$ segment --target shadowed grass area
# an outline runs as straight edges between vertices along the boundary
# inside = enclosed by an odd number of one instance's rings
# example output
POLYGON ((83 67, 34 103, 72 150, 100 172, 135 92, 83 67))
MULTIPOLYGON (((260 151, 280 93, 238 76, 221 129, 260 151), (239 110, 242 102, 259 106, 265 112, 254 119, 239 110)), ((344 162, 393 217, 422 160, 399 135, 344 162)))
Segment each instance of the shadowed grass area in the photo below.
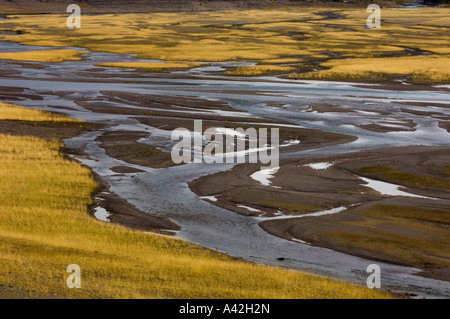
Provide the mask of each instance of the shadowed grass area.
POLYGON ((450 190, 450 179, 419 175, 415 175, 399 171, 395 169, 388 167, 365 167, 360 169, 361 174, 367 174, 390 181, 396 183, 400 183, 422 188, 425 187, 441 188, 443 189, 450 190))
POLYGON ((88 51, 70 50, 37 50, 35 51, 11 52, 4 52, 0 53, 0 59, 5 60, 25 61, 38 62, 54 62, 73 61, 77 61, 81 60, 80 54, 84 54, 89 52, 88 51))
POLYGON ((296 215, 297 214, 302 214, 311 213, 317 211, 321 209, 320 207, 308 204, 300 203, 296 203, 280 201, 262 201, 255 204, 265 207, 273 208, 282 210, 284 214, 292 214, 296 215))
POLYGON ((443 172, 448 175, 450 175, 450 165, 448 166, 447 166, 443 168, 443 172))
POLYGON ((378 205, 368 209, 361 210, 351 218, 333 222, 333 228, 320 226, 314 229, 316 239, 320 237, 323 241, 332 241, 346 252, 355 249, 359 251, 364 250, 363 255, 376 258, 414 265, 424 268, 450 268, 450 249, 448 245, 449 236, 448 229, 450 222, 450 211, 433 210, 415 207, 387 206, 378 205))
MULTIPOLYGON (((314 245, 324 247, 369 259, 398 264, 413 266, 423 270, 425 276, 450 281, 450 248, 448 244, 450 237, 448 230, 450 223, 450 209, 434 209, 426 207, 402 206, 383 204, 375 204, 370 206, 358 208, 337 214, 327 215, 311 218, 302 218, 282 229, 291 237, 303 240, 314 245)), ((276 229, 277 220, 264 221, 263 228, 276 229)))
MULTIPOLYGON (((91 194, 98 187, 89 170, 74 162, 66 159, 61 152, 63 144, 57 140, 47 141, 30 136, 13 136, 0 134, 0 248, 2 255, 0 262, 0 297, 5 298, 231 298, 390 298, 389 294, 310 275, 244 262, 181 240, 152 235, 96 220, 87 214, 87 206, 92 203, 91 194), (70 289, 66 288, 67 266, 75 263, 81 267, 82 289, 70 289)), ((16 113, 16 118, 8 116, 11 120, 20 118, 35 121, 43 116, 41 112, 17 108, 27 114, 16 113)))

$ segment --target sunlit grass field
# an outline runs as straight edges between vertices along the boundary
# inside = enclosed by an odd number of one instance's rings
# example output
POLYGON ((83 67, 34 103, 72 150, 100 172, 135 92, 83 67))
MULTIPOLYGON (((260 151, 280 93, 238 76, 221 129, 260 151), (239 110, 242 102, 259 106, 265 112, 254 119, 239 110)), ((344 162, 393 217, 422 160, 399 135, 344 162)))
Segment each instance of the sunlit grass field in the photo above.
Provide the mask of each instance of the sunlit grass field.
POLYGON ((263 75, 274 72, 288 72, 294 70, 294 69, 295 68, 286 66, 268 65, 254 65, 252 66, 244 66, 238 67, 231 71, 227 71, 224 73, 225 75, 246 76, 256 76, 263 75))
MULTIPOLYGON (((439 82, 450 82, 448 68, 434 68, 428 75, 427 70, 429 66, 441 61, 448 61, 450 53, 450 8, 431 8, 409 9, 382 8, 381 29, 368 29, 366 25, 368 14, 364 8, 348 8, 292 7, 257 10, 237 10, 183 13, 155 13, 108 15, 82 15, 82 29, 67 29, 66 24, 67 15, 16 15, 0 21, 0 28, 20 35, 0 37, 1 40, 17 41, 24 44, 63 47, 77 47, 94 50, 118 53, 135 54, 140 58, 156 59, 172 62, 178 61, 189 62, 251 61, 266 65, 283 66, 278 72, 285 75, 287 67, 293 78, 343 79, 374 78, 410 75, 414 81, 439 82), (333 11, 338 17, 327 17, 323 11, 333 11), (371 72, 375 68, 380 72, 371 72), (398 56, 402 59, 392 60, 398 56)), ((273 73, 273 69, 266 67, 266 73, 273 73)), ((262 68, 253 74, 263 75, 262 68)), ((242 69, 234 71, 242 73, 242 69)), ((228 74, 234 74, 232 69, 228 74)))
POLYGON ((71 50, 66 50, 62 49, 60 50, 37 50, 18 52, 4 52, 0 53, 0 60, 30 61, 33 62, 54 62, 73 61, 77 61, 81 60, 80 54, 87 53, 87 51, 71 50))
POLYGON ((311 72, 289 76, 292 78, 324 79, 343 79, 366 80, 377 78, 388 78, 388 76, 396 75, 411 76, 414 81, 419 82, 439 82, 450 81, 450 56, 442 56, 432 55, 425 59, 421 56, 407 57, 383 58, 359 58, 342 60, 332 60, 320 65, 331 68, 329 69, 315 72, 311 72))
MULTIPOLYGON (((64 157, 61 151, 63 144, 59 141, 47 141, 30 136, 13 136, 0 134, 0 249, 2 253, 0 260, 0 298, 214 298, 391 298, 388 293, 343 283, 312 275, 244 262, 181 240, 130 230, 118 225, 98 221, 88 214, 87 207, 91 202, 91 194, 98 186, 88 169, 64 157), (82 289, 70 289, 66 287, 67 266, 71 264, 77 264, 81 267, 82 289)), ((27 121, 73 121, 49 113, 1 104, 0 109, 0 119, 27 121)))
POLYGON ((68 118, 64 116, 46 111, 34 110, 8 103, 0 103, 0 120, 7 120, 28 121, 41 122, 41 121, 64 122, 80 122, 79 120, 68 118))

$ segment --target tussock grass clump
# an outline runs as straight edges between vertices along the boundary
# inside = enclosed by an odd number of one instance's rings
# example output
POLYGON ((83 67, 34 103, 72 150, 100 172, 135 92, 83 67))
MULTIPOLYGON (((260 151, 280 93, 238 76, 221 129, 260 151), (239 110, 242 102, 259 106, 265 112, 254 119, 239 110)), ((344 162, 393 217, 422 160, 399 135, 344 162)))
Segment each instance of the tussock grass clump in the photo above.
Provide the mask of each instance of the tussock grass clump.
POLYGON ((88 53, 88 51, 72 50, 68 50, 62 49, 60 50, 39 50, 16 52, 4 52, 0 53, 0 59, 7 60, 23 61, 38 62, 52 62, 75 61, 81 60, 80 54, 88 53))
POLYGON ((268 65, 255 65, 251 66, 242 66, 230 71, 225 71, 224 73, 225 75, 242 76, 257 76, 269 74, 274 73, 285 73, 294 70, 294 69, 295 68, 286 66, 268 65))
POLYGON ((29 109, 19 106, 12 104, 4 103, 0 103, 0 120, 15 120, 24 121, 45 122, 49 121, 54 122, 82 122, 75 119, 68 118, 64 116, 46 111, 34 110, 29 109))

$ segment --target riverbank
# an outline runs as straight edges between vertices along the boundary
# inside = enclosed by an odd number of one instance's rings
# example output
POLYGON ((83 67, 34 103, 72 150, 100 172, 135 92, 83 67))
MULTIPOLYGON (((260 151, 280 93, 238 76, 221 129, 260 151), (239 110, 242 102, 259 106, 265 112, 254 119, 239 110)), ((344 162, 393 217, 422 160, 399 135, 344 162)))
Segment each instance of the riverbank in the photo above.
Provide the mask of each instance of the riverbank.
MULTIPOLYGON (((305 274, 258 265, 234 259, 222 254, 179 240, 149 234, 96 220, 87 214, 87 206, 92 202, 91 195, 98 186, 87 169, 72 161, 65 159, 61 153, 62 143, 56 140, 46 141, 41 138, 46 136, 39 133, 39 138, 21 135, 16 130, 15 135, 0 134, 2 176, 0 218, 2 258, 0 262, 2 270, 0 274, 0 297, 5 298, 327 298, 389 298, 389 294, 305 274), (68 289, 65 285, 66 267, 75 262, 82 269, 82 289, 68 289)), ((26 113, 31 122, 23 125, 41 126, 32 119, 40 112, 26 113)), ((0 120, 5 116, 0 106, 0 120)), ((52 117, 45 113, 48 121, 52 122, 52 117)), ((5 119, 15 121, 8 114, 5 119)))
MULTIPOLYGON (((338 6, 346 8, 353 7, 364 7, 365 4, 352 0, 339 3, 335 1, 321 0, 323 1, 281 0, 274 1, 270 0, 244 1, 246 0, 214 0, 210 1, 204 0, 174 0, 168 1, 154 0, 145 2, 137 0, 128 0, 126 4, 120 1, 95 1, 87 0, 80 4, 83 11, 90 14, 108 13, 157 12, 190 12, 209 11, 230 10, 288 8, 311 7, 334 7, 338 6)), ((72 2, 64 0, 56 0, 45 2, 33 0, 29 1, 21 0, 16 0, 13 2, 5 0, 0 0, 0 10, 5 13, 25 13, 29 14, 44 13, 65 13, 67 6, 72 2)), ((392 0, 381 0, 377 3, 382 6, 396 7, 402 5, 402 1, 392 0)))

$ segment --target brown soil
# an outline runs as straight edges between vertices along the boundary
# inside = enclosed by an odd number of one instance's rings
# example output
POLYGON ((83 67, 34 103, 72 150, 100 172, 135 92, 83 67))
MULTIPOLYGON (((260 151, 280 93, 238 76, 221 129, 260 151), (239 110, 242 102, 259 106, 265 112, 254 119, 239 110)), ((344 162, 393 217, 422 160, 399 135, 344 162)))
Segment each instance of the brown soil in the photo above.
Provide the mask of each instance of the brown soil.
POLYGON ((101 146, 105 151, 108 156, 133 164, 155 168, 169 167, 175 165, 171 159, 170 154, 159 150, 154 147, 142 143, 138 143, 139 139, 150 136, 149 134, 141 132, 123 131, 112 131, 110 132, 106 132, 99 136, 96 140, 101 142, 101 146))
MULTIPOLYGON (((167 130, 173 130, 181 127, 193 130, 194 119, 199 119, 203 120, 203 129, 210 127, 241 127, 245 129, 250 126, 243 124, 236 124, 237 122, 246 123, 267 123, 275 126, 278 124, 292 124, 284 121, 274 120, 268 120, 245 116, 246 112, 233 109, 226 103, 192 97, 188 98, 175 96, 169 97, 157 95, 139 94, 133 94, 118 92, 102 92, 106 94, 106 98, 100 100, 78 101, 76 103, 85 108, 93 112, 111 114, 136 115, 135 119, 146 125, 167 130), (209 110, 232 111, 238 115, 231 116, 213 112, 207 112, 209 110), (107 102, 115 102, 121 104, 127 103, 136 107, 134 108, 112 106, 107 102), (241 112, 242 116, 238 116, 241 112)), ((51 93, 54 94, 68 94, 63 92, 51 93)), ((280 128, 281 131, 288 131, 288 129, 280 128)), ((328 137, 333 136, 329 132, 328 137)), ((291 133, 294 129, 289 129, 291 133)), ((336 137, 341 135, 334 134, 336 137)))
POLYGON ((26 89, 22 88, 14 87, 10 87, 0 86, 0 99, 3 101, 10 101, 12 102, 24 100, 41 100, 43 99, 40 95, 29 93, 26 89))
POLYGON ((102 186, 94 195, 93 205, 91 207, 90 211, 93 216, 94 208, 100 206, 107 210, 110 215, 108 218, 111 222, 120 224, 133 229, 162 233, 168 235, 175 235, 170 231, 181 229, 178 225, 170 221, 168 218, 144 212, 132 205, 109 190, 110 186, 103 180, 96 175, 96 180, 102 186))
MULTIPOLYGON (((84 13, 107 13, 140 12, 157 12, 172 11, 179 12, 206 11, 220 10, 243 9, 273 8, 291 6, 304 6, 319 5, 322 7, 329 5, 334 6, 350 7, 361 6, 358 2, 349 1, 344 3, 338 3, 332 0, 323 0, 319 3, 311 0, 240 0, 172 0, 168 1, 162 0, 153 0, 149 1, 135 0, 122 1, 118 0, 85 0, 80 5, 84 13)), ((67 6, 72 3, 70 0, 51 0, 47 1, 33 0, 0 0, 0 12, 5 13, 58 13, 65 14, 67 6)), ((380 5, 394 5, 396 1, 380 0, 380 5)), ((325 19, 329 17, 325 16, 317 19, 325 19)))
MULTIPOLYGON (((214 116, 192 115, 183 113, 176 116, 168 116, 136 117, 135 119, 144 124, 154 127, 161 128, 165 130, 172 130, 178 128, 185 128, 191 131, 194 131, 194 120, 198 119, 202 120, 202 130, 204 131, 209 128, 213 127, 238 128, 243 128, 244 130, 251 127, 257 129, 267 127, 267 128, 278 127, 277 124, 288 124, 274 121, 265 121, 255 118, 239 118, 224 116, 214 116), (270 125, 261 125, 261 123, 265 123, 270 125), (250 125, 247 123, 255 123, 250 125)), ((280 138, 292 139, 306 134, 307 129, 287 128, 279 127, 280 138)), ((332 133, 328 133, 325 138, 329 137, 342 138, 347 136, 332 133)))
POLYGON ((422 111, 412 110, 404 108, 401 108, 400 110, 405 113, 408 113, 420 116, 433 116, 437 115, 438 116, 442 114, 438 113, 437 113, 429 111, 422 111))
MULTIPOLYGON (((363 129, 377 132, 381 133, 394 132, 409 131, 413 131, 414 129, 415 124, 411 122, 407 126, 403 128, 397 127, 393 127, 375 124, 357 125, 357 127, 359 127, 363 129)), ((401 124, 404 125, 404 123, 401 124)))
MULTIPOLYGON (((240 123, 227 118, 222 117, 221 120, 209 120, 201 122, 203 131, 211 127, 222 127, 234 129, 241 128, 245 130, 251 126, 257 130, 261 128, 268 128, 268 134, 270 134, 270 129, 275 128, 279 128, 280 144, 292 140, 301 140, 299 144, 293 145, 288 147, 280 148, 280 152, 287 151, 311 149, 321 146, 325 146, 343 143, 348 143, 357 139, 352 136, 328 132, 312 129, 277 126, 277 123, 262 121, 258 122, 270 123, 270 125, 258 125, 257 119, 252 120, 255 124, 249 125, 244 123, 253 122, 246 120, 240 123)), ((194 119, 190 120, 174 118, 164 118, 140 117, 135 119, 144 124, 166 130, 173 130, 177 128, 185 128, 193 132, 194 128, 194 119)))
MULTIPOLYGON (((449 92, 450 89, 443 87, 439 88, 434 86, 434 84, 426 83, 419 83, 409 82, 407 86, 396 80, 396 75, 389 76, 391 77, 384 78, 377 82, 372 80, 373 81, 356 81, 359 83, 366 83, 366 85, 355 85, 355 87, 370 89, 388 90, 397 91, 422 91, 427 90, 442 91, 449 92)), ((339 80, 345 82, 356 82, 353 80, 339 80)))
POLYGON ((91 130, 103 127, 104 125, 88 123, 64 122, 40 122, 20 121, 2 120, 0 123, 0 133, 19 136, 28 135, 36 136, 37 137, 48 140, 57 139, 64 139, 80 135, 91 130))
POLYGON ((116 166, 109 169, 112 170, 112 171, 121 174, 137 173, 146 172, 142 170, 133 167, 125 166, 116 166))
MULTIPOLYGON (((22 73, 17 71, 11 70, 6 70, 0 69, 0 76, 5 77, 5 76, 18 75, 22 73)), ((7 99, 11 101, 8 97, 2 94, 0 94, 0 99, 4 100, 7 99)), ((16 101, 16 98, 15 99, 16 101)))
MULTIPOLYGON (((206 120, 215 120, 219 117, 225 121, 229 121, 233 122, 238 121, 253 122, 257 123, 262 121, 257 119, 251 118, 242 117, 226 116, 221 116, 214 113, 204 113, 200 114, 196 113, 190 113, 189 110, 185 110, 185 112, 173 112, 158 110, 152 110, 152 108, 132 108, 113 106, 108 106, 98 102, 89 102, 79 101, 76 103, 84 108, 96 113, 118 114, 122 114, 142 116, 165 117, 184 118, 188 118, 206 120)), ((172 109, 166 107, 167 110, 172 109)))
POLYGON ((260 223, 261 227, 271 234, 288 239, 300 239, 312 245, 322 247, 365 258, 389 263, 416 267, 423 270, 420 274, 426 277, 442 280, 450 281, 450 252, 446 244, 449 240, 448 233, 449 219, 433 220, 437 211, 446 212, 446 215, 450 214, 448 203, 435 205, 432 209, 426 204, 406 198, 394 200, 385 200, 383 206, 378 202, 368 203, 337 214, 314 217, 296 218, 285 220, 270 220, 260 223), (392 218, 392 211, 411 211, 422 208, 428 218, 421 220, 414 220, 413 214, 405 214, 399 218, 392 218), (374 209, 374 205, 379 205, 379 216, 373 216, 367 213, 367 209, 374 209), (383 207, 389 207, 384 212, 383 207))
MULTIPOLYGON (((443 103, 424 102, 398 102, 401 104, 413 106, 419 106, 427 108, 428 107, 435 107, 450 108, 450 104, 448 102, 447 104, 443 103)), ((411 112, 411 110, 406 110, 409 112, 411 112)), ((420 113, 417 115, 421 115, 420 113)), ((434 89, 436 89, 435 87, 434 89)), ((413 114, 415 114, 414 112, 413 114)))
POLYGON ((450 261, 445 261, 446 251, 432 252, 426 247, 438 247, 437 243, 446 240, 448 224, 440 215, 433 216, 439 211, 447 211, 450 206, 450 179, 442 170, 449 165, 450 147, 403 147, 399 148, 381 149, 333 156, 333 158, 324 155, 297 159, 282 159, 279 170, 271 180, 271 186, 264 186, 250 178, 251 174, 259 169, 260 165, 254 164, 237 165, 232 170, 211 175, 192 181, 189 185, 192 191, 201 196, 216 196, 217 201, 211 203, 243 215, 250 216, 260 215, 269 218, 259 225, 271 234, 288 239, 299 239, 309 243, 354 255, 396 264, 412 265, 424 270, 423 275, 438 279, 449 280, 450 261), (364 176, 405 186, 410 193, 441 198, 437 200, 386 196, 364 186, 365 182, 354 175, 364 176), (433 186, 417 185, 414 180, 398 180, 394 174, 393 179, 360 173, 363 167, 387 167, 404 173, 432 178, 437 184, 433 186), (408 215, 409 209, 393 223, 389 211, 377 217, 364 217, 363 212, 375 205, 383 205, 391 207, 412 207, 429 211, 422 220, 408 215), (271 220, 270 217, 279 212, 291 216, 308 214, 345 205, 349 210, 337 214, 318 217, 312 217, 271 220), (402 233, 413 234, 421 231, 428 236, 414 234, 413 238, 418 238, 415 248, 397 255, 393 252, 402 247, 401 241, 402 233), (323 170, 316 170, 304 165, 317 162, 334 162, 333 166, 323 170), (378 238, 378 244, 381 250, 365 242, 366 238, 378 238), (240 204, 260 210, 256 213, 236 205, 240 204), (353 241, 343 243, 347 236, 355 236, 353 241), (446 234, 434 238, 432 234, 446 234), (447 186, 441 183, 448 179, 447 186))
POLYGON ((449 133, 450 131, 450 122, 448 121, 440 121, 439 124, 440 127, 447 130, 449 133))
POLYGON ((155 108, 174 109, 178 110, 187 109, 208 109, 228 111, 239 112, 239 111, 232 108, 226 103, 218 101, 209 100, 193 97, 180 97, 163 95, 143 94, 120 92, 100 91, 101 94, 109 99, 109 101, 120 103, 125 103, 128 105, 133 105, 145 108, 155 108))
POLYGON ((309 106, 310 111, 315 111, 319 113, 339 112, 342 113, 350 113, 355 111, 349 110, 348 110, 340 106, 336 105, 321 103, 311 103, 309 106))

